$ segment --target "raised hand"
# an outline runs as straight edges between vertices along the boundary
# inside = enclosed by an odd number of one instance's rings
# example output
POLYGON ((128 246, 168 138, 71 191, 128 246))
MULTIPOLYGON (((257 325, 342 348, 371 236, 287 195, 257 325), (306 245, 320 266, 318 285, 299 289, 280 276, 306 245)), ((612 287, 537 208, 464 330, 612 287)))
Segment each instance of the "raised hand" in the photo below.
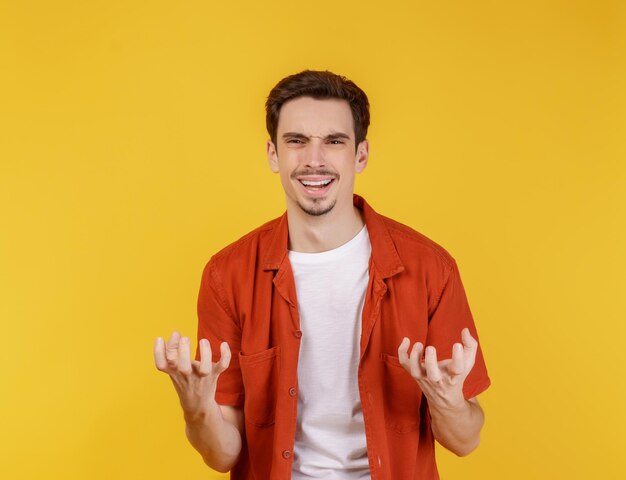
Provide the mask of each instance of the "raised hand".
POLYGON ((452 358, 438 361, 435 347, 429 345, 425 350, 421 342, 414 343, 409 356, 408 349, 411 341, 405 337, 398 348, 398 357, 401 364, 410 375, 415 379, 426 396, 430 404, 438 408, 447 409, 459 408, 465 403, 462 390, 465 379, 470 372, 474 365, 477 351, 478 343, 471 335, 468 328, 464 328, 461 333, 462 343, 454 343, 452 350, 452 358))
POLYGON ((220 346, 221 357, 218 362, 212 364, 212 355, 210 343, 205 338, 199 341, 200 361, 191 359, 190 341, 188 337, 181 337, 178 332, 173 332, 166 345, 162 337, 157 337, 154 348, 154 358, 157 369, 169 375, 178 394, 186 419, 193 421, 207 413, 211 407, 215 408, 215 394, 218 376, 228 368, 231 358, 231 354, 228 344, 224 341, 220 346))

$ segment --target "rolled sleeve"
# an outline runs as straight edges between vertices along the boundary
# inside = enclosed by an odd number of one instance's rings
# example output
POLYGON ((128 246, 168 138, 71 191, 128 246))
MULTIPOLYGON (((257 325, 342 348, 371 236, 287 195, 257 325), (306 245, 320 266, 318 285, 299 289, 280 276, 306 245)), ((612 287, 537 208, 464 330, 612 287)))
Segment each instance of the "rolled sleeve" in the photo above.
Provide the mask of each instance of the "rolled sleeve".
MULTIPOLYGON (((206 338, 210 342, 212 353, 212 361, 217 362, 220 357, 220 346, 221 342, 227 342, 231 351, 231 359, 229 367, 220 375, 218 379, 215 397, 217 403, 222 405, 237 406, 242 406, 244 402, 244 390, 239 361, 239 355, 241 348, 241 328, 236 317, 226 301, 217 270, 212 260, 207 263, 203 272, 197 305, 198 321, 198 330, 197 341, 206 338)), ((197 345, 196 360, 199 360, 199 349, 197 345)))
POLYGON ((469 306, 456 262, 453 259, 447 270, 447 276, 438 303, 429 318, 429 324, 427 338, 427 344, 436 347, 438 360, 451 358, 453 344, 461 341, 461 332, 463 328, 469 328, 471 334, 478 342, 478 348, 475 363, 465 380, 463 388, 464 397, 468 399, 476 396, 488 388, 490 383, 479 339, 473 318, 469 306))

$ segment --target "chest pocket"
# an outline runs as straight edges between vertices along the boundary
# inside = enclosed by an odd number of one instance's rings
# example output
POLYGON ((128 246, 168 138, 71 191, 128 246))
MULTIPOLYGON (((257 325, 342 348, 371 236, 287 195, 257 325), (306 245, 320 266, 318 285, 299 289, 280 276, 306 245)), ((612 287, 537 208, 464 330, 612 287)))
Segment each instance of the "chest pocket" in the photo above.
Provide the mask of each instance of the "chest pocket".
POLYGON ((386 427, 401 433, 417 430, 420 425, 420 405, 422 396, 422 392, 416 382, 400 363, 397 357, 392 356, 385 354, 381 354, 381 359, 383 363, 384 374, 383 383, 383 400, 385 404, 385 421, 386 427))
POLYGON ((267 350, 249 355, 239 353, 239 359, 245 393, 244 408, 244 417, 246 422, 262 428, 272 426, 275 422, 276 398, 280 365, 280 347, 276 346, 267 350))

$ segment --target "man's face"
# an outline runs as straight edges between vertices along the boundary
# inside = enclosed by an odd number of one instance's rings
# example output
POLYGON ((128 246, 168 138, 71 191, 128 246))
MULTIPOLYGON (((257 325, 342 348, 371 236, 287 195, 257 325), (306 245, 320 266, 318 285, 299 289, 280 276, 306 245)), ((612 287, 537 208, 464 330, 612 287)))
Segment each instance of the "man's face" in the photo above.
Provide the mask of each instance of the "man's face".
POLYGON ((361 142, 355 152, 355 136, 351 109, 347 101, 336 99, 317 100, 310 97, 299 97, 284 104, 281 108, 276 138, 276 145, 271 141, 267 142, 268 161, 273 172, 280 174, 282 184, 286 194, 288 204, 296 205, 308 215, 319 216, 329 213, 337 205, 341 207, 352 206, 355 174, 362 172, 368 162, 368 141, 361 142))

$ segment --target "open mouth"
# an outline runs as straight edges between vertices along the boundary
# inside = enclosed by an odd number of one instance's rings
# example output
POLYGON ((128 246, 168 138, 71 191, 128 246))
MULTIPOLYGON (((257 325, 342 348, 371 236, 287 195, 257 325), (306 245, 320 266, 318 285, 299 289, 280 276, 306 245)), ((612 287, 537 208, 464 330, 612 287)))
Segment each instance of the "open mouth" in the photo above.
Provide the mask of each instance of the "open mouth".
POLYGON ((313 172, 309 173, 292 174, 293 179, 299 182, 305 195, 311 198, 322 198, 328 193, 335 183, 335 181, 339 179, 339 175, 329 172, 313 172))
POLYGON ((327 180, 316 181, 312 181, 300 180, 300 181, 306 188, 313 189, 322 189, 330 184, 333 180, 334 179, 325 179, 327 180))
POLYGON ((298 180, 308 194, 312 196, 322 196, 326 194, 331 187, 335 180, 334 178, 326 178, 311 179, 299 178, 298 180))

